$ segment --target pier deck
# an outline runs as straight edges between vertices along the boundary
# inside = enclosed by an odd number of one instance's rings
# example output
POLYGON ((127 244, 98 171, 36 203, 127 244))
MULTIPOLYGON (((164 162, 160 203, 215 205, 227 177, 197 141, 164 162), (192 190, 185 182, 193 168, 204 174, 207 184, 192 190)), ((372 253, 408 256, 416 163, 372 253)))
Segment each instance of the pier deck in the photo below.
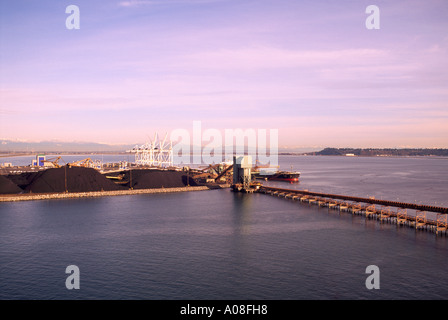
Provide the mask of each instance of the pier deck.
POLYGON ((442 207, 419 204, 393 201, 371 198, 366 198, 341 195, 313 192, 306 190, 285 189, 273 187, 261 186, 258 190, 258 192, 300 201, 318 205, 320 207, 327 207, 330 209, 337 209, 340 211, 347 211, 359 215, 363 215, 367 218, 380 220, 382 222, 396 223, 398 225, 404 225, 412 227, 416 229, 424 229, 433 231, 439 234, 439 232, 446 234, 448 229, 448 208, 442 207), (436 213, 436 219, 432 219, 427 216, 427 212, 432 213, 436 213), (415 210, 415 215, 408 214, 408 209, 415 210))

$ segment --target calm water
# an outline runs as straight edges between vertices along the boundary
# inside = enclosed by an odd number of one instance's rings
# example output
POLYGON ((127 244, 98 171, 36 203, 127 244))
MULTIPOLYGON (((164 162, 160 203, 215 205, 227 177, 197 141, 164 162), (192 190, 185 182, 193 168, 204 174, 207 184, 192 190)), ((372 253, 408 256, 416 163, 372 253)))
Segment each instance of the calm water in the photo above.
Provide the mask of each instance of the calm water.
MULTIPOLYGON (((108 197, 95 199, 59 200, 0 204, 0 299, 448 299, 448 237, 374 221, 348 214, 261 194, 234 194, 227 189, 186 193, 108 197), (67 291, 65 268, 73 264, 79 266, 81 289, 67 291), (367 290, 365 268, 376 264, 380 270, 380 290, 367 290)), ((298 185, 275 183, 280 186, 321 191, 448 206, 448 159, 309 157, 289 157, 280 158, 281 168, 302 171, 301 181, 298 185)))

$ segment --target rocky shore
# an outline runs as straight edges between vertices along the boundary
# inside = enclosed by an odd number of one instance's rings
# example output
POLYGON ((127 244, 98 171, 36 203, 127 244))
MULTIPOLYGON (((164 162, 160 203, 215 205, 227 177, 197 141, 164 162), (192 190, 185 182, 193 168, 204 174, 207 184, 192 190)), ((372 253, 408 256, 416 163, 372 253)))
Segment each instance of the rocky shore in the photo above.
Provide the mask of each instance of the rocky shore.
MULTIPOLYGON (((213 189, 208 186, 191 186, 189 187, 167 188, 139 189, 133 190, 96 191, 86 192, 73 192, 51 193, 46 193, 36 194, 30 193, 24 194, 20 194, 0 195, 0 202, 11 202, 22 201, 41 200, 58 199, 81 198, 86 198, 110 196, 130 195, 143 194, 169 193, 178 192, 201 191, 213 189)), ((225 184, 217 188, 223 188, 227 187, 225 184)))

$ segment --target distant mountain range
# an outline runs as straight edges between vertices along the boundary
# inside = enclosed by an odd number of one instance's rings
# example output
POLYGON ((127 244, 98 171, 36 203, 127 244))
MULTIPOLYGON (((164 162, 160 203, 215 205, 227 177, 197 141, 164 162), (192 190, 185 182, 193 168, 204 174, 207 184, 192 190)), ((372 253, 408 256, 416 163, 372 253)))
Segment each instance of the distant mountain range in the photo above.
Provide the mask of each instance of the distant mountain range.
POLYGON ((134 145, 112 145, 99 143, 83 142, 70 142, 50 141, 32 142, 7 140, 0 140, 0 153, 41 153, 50 152, 54 153, 71 152, 124 152, 134 147, 134 145))
MULTIPOLYGON (((27 141, 19 141, 0 139, 0 153, 58 153, 77 152, 82 153, 86 152, 99 153, 121 153, 131 149, 136 145, 140 145, 145 144, 142 142, 131 144, 122 144, 116 145, 100 143, 84 142, 74 142, 52 141, 31 142, 27 141)), ((311 152, 321 150, 321 148, 280 147, 278 151, 280 153, 284 152, 297 154, 298 153, 311 152)), ((204 142, 203 147, 207 146, 207 142, 204 142)), ((187 150, 188 147, 184 149, 182 150, 187 150)), ((193 147, 190 148, 193 152, 193 147)), ((224 152, 225 147, 223 147, 224 152)))

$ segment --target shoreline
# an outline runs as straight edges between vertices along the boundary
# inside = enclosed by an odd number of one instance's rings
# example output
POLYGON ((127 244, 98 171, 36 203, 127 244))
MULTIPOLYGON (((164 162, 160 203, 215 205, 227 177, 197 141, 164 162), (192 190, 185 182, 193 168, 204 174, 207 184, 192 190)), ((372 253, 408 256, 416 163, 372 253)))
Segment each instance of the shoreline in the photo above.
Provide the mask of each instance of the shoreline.
MULTIPOLYGON (((378 157, 385 158, 391 157, 389 158, 420 158, 424 157, 429 158, 448 158, 448 155, 426 154, 428 155, 409 155, 401 154, 403 155, 385 154, 374 154, 370 155, 366 154, 360 155, 348 156, 344 154, 313 154, 313 152, 297 152, 280 152, 276 155, 281 156, 321 156, 326 157, 330 156, 343 157, 370 157, 374 158, 378 157)), ((129 153, 123 152, 63 152, 46 152, 45 155, 50 156, 78 156, 85 155, 83 156, 100 155, 129 155, 129 153)), ((37 153, 22 153, 8 154, 0 152, 0 158, 31 157, 35 157, 37 153)), ((192 154, 188 155, 192 157, 192 154)))
POLYGON ((0 202, 10 202, 27 201, 42 200, 63 199, 86 198, 92 198, 110 196, 145 194, 168 193, 182 192, 201 191, 219 189, 223 189, 227 187, 227 185, 223 185, 218 187, 200 186, 181 187, 169 188, 163 188, 141 189, 127 190, 105 191, 76 192, 60 193, 40 193, 32 194, 34 193, 6 195, 0 195, 0 202))

